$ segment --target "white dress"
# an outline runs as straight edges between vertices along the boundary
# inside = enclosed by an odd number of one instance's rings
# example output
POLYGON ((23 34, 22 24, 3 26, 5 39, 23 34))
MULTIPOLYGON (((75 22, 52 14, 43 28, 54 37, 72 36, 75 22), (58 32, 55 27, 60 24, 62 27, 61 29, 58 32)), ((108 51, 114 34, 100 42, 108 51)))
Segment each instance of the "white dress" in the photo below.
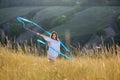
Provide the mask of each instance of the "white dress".
POLYGON ((58 56, 58 53, 56 51, 59 51, 60 52, 60 41, 59 40, 57 41, 57 40, 51 39, 50 37, 47 37, 47 36, 41 35, 47 41, 51 43, 49 44, 49 49, 48 49, 48 58, 50 58, 50 59, 55 60, 57 57, 58 56), (54 50, 52 48, 56 49, 54 50), (53 47, 51 48, 51 47, 53 47), (55 51, 55 50, 57 50, 55 51))

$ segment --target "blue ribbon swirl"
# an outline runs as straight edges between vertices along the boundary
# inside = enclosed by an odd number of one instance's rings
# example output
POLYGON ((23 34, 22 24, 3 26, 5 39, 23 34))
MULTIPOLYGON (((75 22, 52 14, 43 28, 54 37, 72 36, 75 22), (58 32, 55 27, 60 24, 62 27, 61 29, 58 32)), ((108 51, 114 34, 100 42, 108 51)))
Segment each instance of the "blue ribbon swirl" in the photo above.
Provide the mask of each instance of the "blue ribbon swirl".
MULTIPOLYGON (((34 25, 48 34, 49 36, 51 33, 46 30, 37 24, 29 20, 21 17, 17 17, 17 19, 19 22, 21 22, 24 28, 25 28, 26 25, 25 22, 28 22, 28 23, 34 24, 34 25), (24 22, 24 21, 26 21, 24 22)), ((73 55, 72 52, 60 41, 60 44, 62 45, 63 48, 68 52, 71 54, 71 57, 73 57, 73 55)), ((66 55, 60 52, 55 50, 54 48, 52 48, 54 51, 56 51, 58 54, 61 54, 63 56, 66 57, 67 59, 70 58, 66 55)), ((38 39, 37 41, 43 44, 46 45, 46 43, 38 39)), ((34 32, 33 30, 32 32, 34 32)), ((31 30, 30 31, 31 31, 31 30)))

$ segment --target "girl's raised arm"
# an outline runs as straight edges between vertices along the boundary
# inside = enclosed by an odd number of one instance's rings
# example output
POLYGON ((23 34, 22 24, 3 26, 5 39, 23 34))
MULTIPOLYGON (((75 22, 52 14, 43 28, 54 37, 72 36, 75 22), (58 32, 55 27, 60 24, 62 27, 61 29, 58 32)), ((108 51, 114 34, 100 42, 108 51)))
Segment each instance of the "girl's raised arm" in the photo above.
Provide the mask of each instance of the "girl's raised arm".
POLYGON ((49 37, 39 33, 37 33, 37 35, 43 37, 45 40, 50 42, 52 39, 49 37))

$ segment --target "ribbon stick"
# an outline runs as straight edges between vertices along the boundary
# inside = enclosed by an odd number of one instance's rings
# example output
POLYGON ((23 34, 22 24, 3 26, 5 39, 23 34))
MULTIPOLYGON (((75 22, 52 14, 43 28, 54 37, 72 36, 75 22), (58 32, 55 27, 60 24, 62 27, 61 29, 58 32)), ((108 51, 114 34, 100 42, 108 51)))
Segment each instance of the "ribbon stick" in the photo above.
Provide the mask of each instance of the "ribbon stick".
MULTIPOLYGON (((49 35, 51 34, 51 33, 43 28, 37 24, 27 19, 21 17, 17 17, 17 20, 22 23, 24 28, 25 28, 26 24, 25 26, 25 22, 27 22, 33 24, 37 27, 45 32, 49 35)), ((73 55, 71 51, 61 42, 63 41, 60 41, 60 43, 65 50, 70 53, 71 57, 73 57, 73 55)), ((36 33, 36 32, 29 29, 26 29, 34 33, 36 33)), ((38 40, 38 42, 42 42, 40 41, 38 40)), ((61 54, 62 54, 62 53, 61 52, 61 54)))

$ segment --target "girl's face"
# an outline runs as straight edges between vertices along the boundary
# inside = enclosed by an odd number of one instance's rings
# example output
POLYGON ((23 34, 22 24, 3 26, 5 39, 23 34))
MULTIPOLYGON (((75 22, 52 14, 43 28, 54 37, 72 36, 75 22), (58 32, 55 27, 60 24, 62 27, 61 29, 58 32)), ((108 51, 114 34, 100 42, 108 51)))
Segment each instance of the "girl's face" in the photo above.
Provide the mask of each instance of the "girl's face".
POLYGON ((56 34, 52 34, 52 39, 56 40, 57 37, 56 34))

